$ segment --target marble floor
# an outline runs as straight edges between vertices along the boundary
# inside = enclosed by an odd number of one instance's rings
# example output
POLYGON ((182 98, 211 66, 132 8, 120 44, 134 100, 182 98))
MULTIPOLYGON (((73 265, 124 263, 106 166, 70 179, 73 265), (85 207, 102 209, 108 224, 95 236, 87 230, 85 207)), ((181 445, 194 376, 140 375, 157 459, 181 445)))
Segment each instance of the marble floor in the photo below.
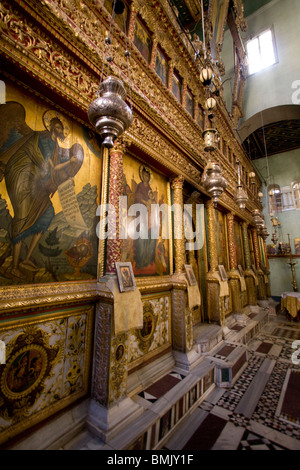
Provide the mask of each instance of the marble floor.
MULTIPOLYGON (((287 321, 285 316, 279 314, 271 317, 259 332, 247 343, 248 363, 230 389, 215 387, 182 423, 163 445, 162 449, 167 451, 192 450, 300 450, 300 361, 297 357, 297 348, 300 349, 300 324, 287 321)), ((185 377, 176 371, 172 371, 156 384, 139 394, 139 399, 152 404, 185 377)), ((67 450, 75 449, 82 450, 110 450, 110 446, 85 432, 63 447, 67 450)), ((231 345, 227 345, 218 351, 218 358, 229 354, 236 345, 233 341, 231 345)))

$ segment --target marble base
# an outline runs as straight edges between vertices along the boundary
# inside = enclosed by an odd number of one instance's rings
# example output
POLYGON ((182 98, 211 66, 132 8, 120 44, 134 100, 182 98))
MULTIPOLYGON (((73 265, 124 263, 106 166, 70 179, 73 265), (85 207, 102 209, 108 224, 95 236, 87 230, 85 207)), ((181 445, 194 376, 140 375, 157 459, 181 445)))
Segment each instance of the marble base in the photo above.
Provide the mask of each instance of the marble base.
POLYGON ((201 362, 202 358, 200 354, 193 349, 187 353, 183 353, 178 351, 173 351, 173 353, 175 361, 175 365, 176 369, 180 371, 181 370, 185 372, 190 370, 201 362))
POLYGON ((92 399, 90 403, 88 415, 86 423, 88 430, 105 442, 107 442, 114 437, 143 413, 143 408, 141 407, 130 398, 125 398, 110 408, 106 408, 102 406, 94 400, 92 399))
POLYGON ((85 400, 80 403, 63 412, 64 413, 49 420, 35 432, 26 431, 26 437, 22 438, 8 449, 12 450, 56 450, 61 448, 75 436, 83 430, 85 426, 86 418, 88 412, 89 400, 85 400))
POLYGON ((145 389, 152 384, 170 372, 175 366, 175 362, 172 350, 171 352, 166 353, 162 356, 157 359, 153 360, 151 363, 132 371, 129 371, 127 379, 127 391, 129 396, 136 394, 145 389))

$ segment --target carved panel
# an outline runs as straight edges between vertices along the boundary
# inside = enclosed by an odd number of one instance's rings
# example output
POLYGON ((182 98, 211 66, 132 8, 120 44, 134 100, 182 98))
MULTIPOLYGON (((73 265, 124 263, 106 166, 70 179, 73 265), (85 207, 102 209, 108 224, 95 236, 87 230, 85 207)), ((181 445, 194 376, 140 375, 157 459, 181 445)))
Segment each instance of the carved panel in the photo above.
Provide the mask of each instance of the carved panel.
POLYGON ((86 306, 57 311, 49 312, 45 315, 31 315, 21 320, 16 316, 14 321, 3 323, 0 330, 0 337, 6 346, 6 364, 0 367, 0 442, 4 442, 9 438, 21 432, 87 394, 90 369, 91 341, 93 312, 93 307, 86 306))
POLYGON ((143 298, 143 314, 144 322, 142 330, 133 330, 128 333, 128 357, 129 369, 143 360, 144 361, 155 355, 162 350, 169 346, 171 341, 170 320, 171 310, 170 295, 158 295, 143 298))

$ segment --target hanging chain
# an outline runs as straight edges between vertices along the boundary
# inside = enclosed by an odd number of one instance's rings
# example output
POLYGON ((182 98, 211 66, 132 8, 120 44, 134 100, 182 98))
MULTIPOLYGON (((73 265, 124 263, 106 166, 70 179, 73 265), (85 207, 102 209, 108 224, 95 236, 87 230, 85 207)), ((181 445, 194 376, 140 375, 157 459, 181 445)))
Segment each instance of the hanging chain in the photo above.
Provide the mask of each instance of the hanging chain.
POLYGON ((105 48, 104 59, 103 61, 101 75, 99 87, 97 94, 98 96, 100 93, 100 87, 103 80, 105 65, 107 65, 107 73, 108 75, 109 71, 110 64, 113 60, 112 56, 110 55, 112 42, 113 34, 113 27, 115 19, 115 10, 116 0, 113 0, 111 19, 109 26, 109 29, 108 34, 105 39, 105 48))

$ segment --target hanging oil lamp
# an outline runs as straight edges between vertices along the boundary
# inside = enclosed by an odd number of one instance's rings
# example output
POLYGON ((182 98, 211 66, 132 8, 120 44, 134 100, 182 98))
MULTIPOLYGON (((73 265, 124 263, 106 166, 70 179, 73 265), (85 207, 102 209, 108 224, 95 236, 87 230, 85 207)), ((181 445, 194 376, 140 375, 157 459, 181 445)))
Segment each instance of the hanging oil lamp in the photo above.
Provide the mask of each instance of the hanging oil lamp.
POLYGON ((221 196, 227 185, 226 179, 222 176, 222 172, 221 168, 217 162, 209 161, 206 166, 204 170, 203 177, 203 184, 205 189, 213 199, 214 208, 215 206, 216 208, 219 197, 221 196))
POLYGON ((91 123, 103 139, 102 145, 107 148, 112 148, 115 139, 121 135, 125 130, 129 128, 132 123, 133 117, 131 109, 125 101, 126 93, 122 80, 113 76, 109 76, 100 84, 99 91, 99 96, 89 105, 88 112, 88 116, 91 123))
POLYGON ((264 225, 264 222, 259 210, 257 209, 256 209, 252 212, 253 218, 253 222, 257 230, 260 231, 264 225))
POLYGON ((240 167, 240 163, 237 159, 238 169, 238 184, 236 192, 234 198, 234 200, 237 204, 240 209, 245 209, 247 201, 248 201, 248 197, 245 191, 242 186, 241 182, 240 167))
POLYGON ((212 151, 216 150, 220 139, 219 136, 217 129, 213 128, 209 128, 204 130, 202 134, 204 141, 204 150, 209 152, 212 151))

